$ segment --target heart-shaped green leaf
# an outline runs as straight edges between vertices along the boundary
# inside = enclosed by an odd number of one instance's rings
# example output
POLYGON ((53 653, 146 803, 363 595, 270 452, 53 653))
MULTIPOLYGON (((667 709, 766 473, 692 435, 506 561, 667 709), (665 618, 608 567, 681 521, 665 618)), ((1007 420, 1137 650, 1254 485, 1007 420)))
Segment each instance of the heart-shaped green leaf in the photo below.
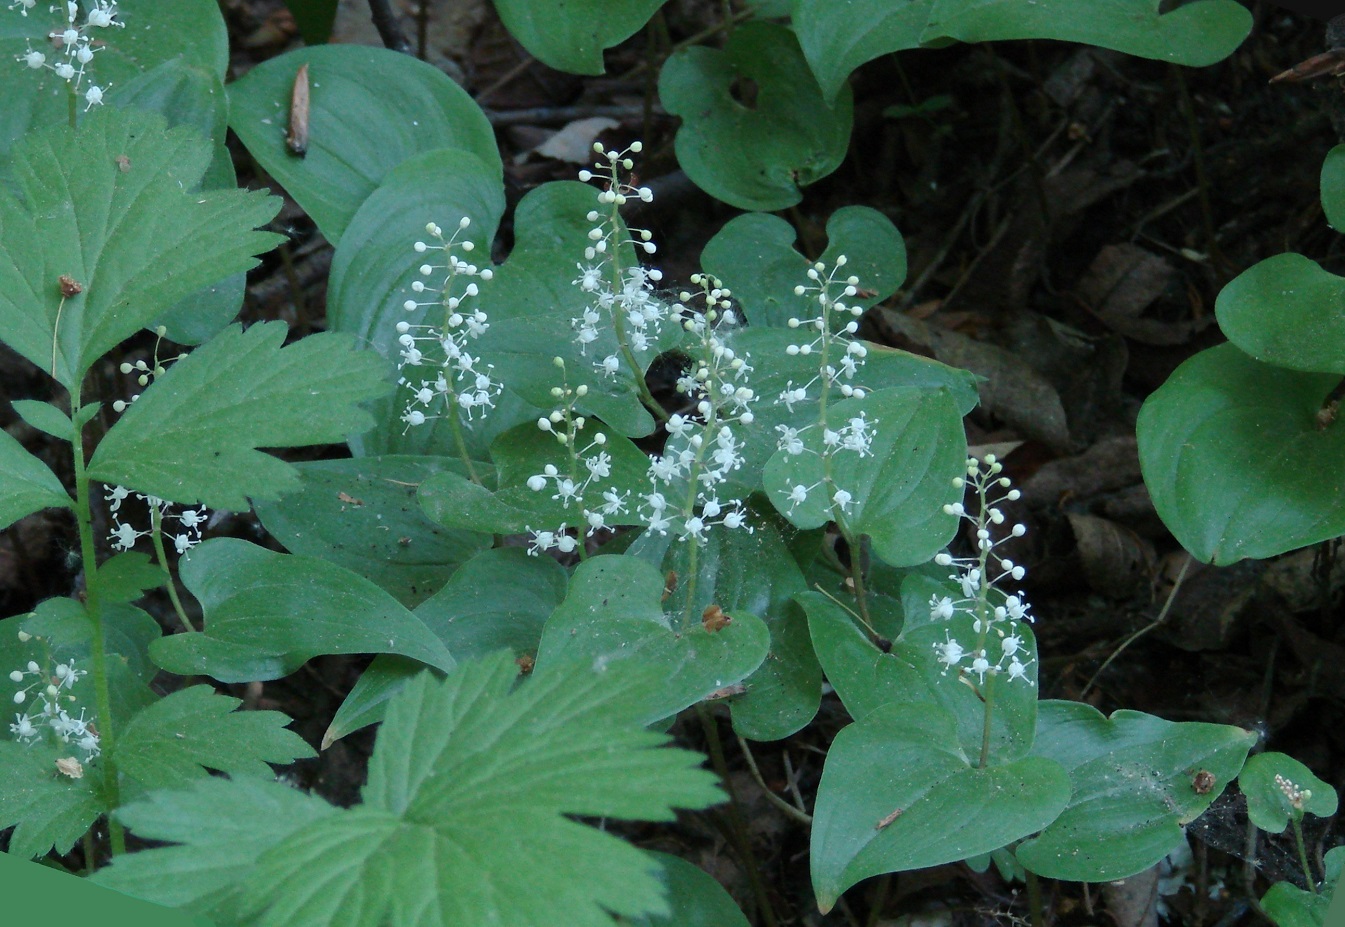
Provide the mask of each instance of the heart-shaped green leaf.
POLYGON ((166 131, 162 118, 147 113, 106 107, 85 119, 78 131, 60 127, 29 136, 14 150, 13 172, 21 200, 0 196, 0 339, 71 389, 100 355, 172 308, 184 296, 254 265, 253 256, 273 246, 279 236, 252 230, 272 218, 280 200, 239 190, 200 192, 196 190, 212 154, 209 143, 187 127, 166 131))
POLYGON ((1205 351, 1186 361, 1145 403, 1136 422, 1143 477, 1160 516, 1182 545, 1199 560, 1224 565, 1246 558, 1265 558, 1345 533, 1345 491, 1342 487, 1341 462, 1345 460, 1345 423, 1319 418, 1324 402, 1340 380, 1340 376, 1299 372, 1259 363, 1228 343, 1205 351))
POLYGON ((850 536, 869 535, 875 553, 892 566, 909 566, 926 561, 952 540, 957 520, 941 509, 959 499, 961 491, 952 481, 965 468, 966 446, 960 411, 947 390, 886 389, 860 398, 844 400, 828 407, 827 429, 835 430, 863 415, 874 437, 867 455, 842 450, 823 457, 826 430, 817 426, 802 434, 804 449, 801 454, 779 449, 766 464, 763 481, 768 497, 784 517, 799 528, 814 528, 836 519, 829 484, 849 493, 854 498, 841 513, 850 536), (808 489, 806 502, 795 503, 791 495, 799 485, 808 489))
POLYGON ((90 477, 181 503, 203 502, 214 508, 246 510, 249 498, 274 498, 300 485, 294 466, 257 450, 261 447, 289 447, 342 441, 347 434, 368 427, 369 416, 358 403, 387 393, 385 362, 371 351, 355 351, 353 338, 335 333, 317 334, 285 347, 288 325, 271 321, 246 329, 233 325, 167 370, 131 405, 99 444, 89 465, 90 477))
POLYGON ((1175 723, 1134 711, 1117 711, 1109 719, 1087 704, 1061 701, 1041 702, 1033 757, 1048 758, 1066 769, 1074 791, 1068 807, 1050 827, 1017 848, 1017 858, 1027 869, 1045 877, 1075 881, 1109 881, 1130 876, 1157 863, 1182 840, 1182 826, 1198 817, 1237 774, 1257 736, 1234 726, 1191 722, 1175 723))
POLYGON ((1066 807, 1070 793, 1069 777, 1056 761, 1031 756, 1011 763, 977 769, 957 745, 954 717, 934 704, 887 705, 841 731, 830 746, 818 792, 811 842, 812 881, 821 911, 829 911, 844 890, 868 876, 933 866, 988 852, 1044 828, 1066 807))
POLYGON ((1205 67, 1230 55, 1251 30, 1251 18, 1245 8, 1231 0, 1201 0, 1160 15, 1160 0, 1116 0, 1101 6, 1084 6, 1068 0, 910 0, 896 4, 885 0, 796 0, 793 21, 807 59, 828 99, 835 96, 851 72, 864 63, 892 51, 946 44, 950 38, 968 43, 1016 39, 1050 39, 1082 43, 1179 64, 1205 67))
MULTIPOLYGON (((443 148, 465 149, 491 167, 498 179, 502 171, 493 130, 475 101, 442 71, 411 56, 384 49, 353 45, 324 45, 298 49, 261 63, 229 87, 230 125, 259 163, 306 211, 330 242, 337 243, 357 210, 390 171, 415 154, 443 148), (299 67, 308 65, 309 96, 307 153, 301 158, 286 147, 293 87, 299 67)), ((411 227, 411 236, 423 232, 424 222, 411 227)))
POLYGON ((1330 817, 1336 813, 1338 802, 1337 792, 1331 785, 1318 777, 1302 763, 1284 754, 1272 751, 1257 754, 1249 758, 1238 776, 1239 789, 1247 799, 1247 815, 1254 826, 1271 833, 1283 833, 1296 809, 1276 778, 1287 780, 1288 785, 1300 791, 1305 797, 1301 798, 1301 811, 1321 817, 1330 817))
POLYGON ((708 873, 683 859, 669 854, 650 852, 663 868, 660 875, 671 910, 667 915, 653 915, 629 919, 632 927, 749 927, 749 923, 728 892, 708 873))
POLYGON ((1316 262, 1296 253, 1284 253, 1259 262, 1228 283, 1216 298, 1216 313, 1221 328, 1233 344, 1259 362, 1300 371, 1345 374, 1345 279, 1325 271, 1316 262))
MULTIPOLYGON (((794 294, 795 285, 806 284, 810 262, 794 248, 796 233, 791 225, 777 216, 755 213, 735 217, 713 237, 702 252, 702 267, 729 288, 750 324, 783 327, 791 317, 808 319, 816 314, 813 297, 794 294)), ((828 247, 819 260, 831 268, 842 255, 846 258, 845 275, 857 276, 865 293, 846 302, 866 309, 895 292, 906 276, 906 253, 903 239, 889 218, 869 207, 851 206, 837 210, 827 221, 828 247)), ((836 314, 837 326, 851 321, 836 314)))
POLYGON ((209 540, 192 550, 181 562, 181 579, 201 603, 207 620, 204 632, 173 635, 154 642, 150 653, 159 666, 182 675, 207 674, 226 682, 275 679, 292 672, 313 656, 342 653, 391 653, 409 657, 446 672, 456 664, 441 641, 420 619, 369 580, 324 560, 274 553, 240 540, 222 538, 209 540))
POLYGON ((565 3, 536 3, 529 0, 496 0, 495 7, 510 35, 538 60, 555 69, 580 74, 598 75, 604 73, 603 50, 618 44, 638 31, 666 0, 628 0, 615 4, 601 0, 571 0, 565 3))
POLYGON ((891 600, 880 599, 869 609, 874 630, 891 644, 885 651, 837 601, 817 591, 796 596, 808 613, 810 630, 819 661, 850 715, 861 720, 888 704, 937 703, 956 724, 956 742, 967 755, 979 758, 985 734, 985 690, 993 694, 988 760, 993 764, 1018 760, 1029 754, 1035 734, 1037 703, 1035 638, 1023 624, 1017 628, 1020 658, 1026 667, 1025 678, 1016 680, 992 675, 979 679, 969 673, 966 679, 977 684, 980 694, 939 660, 936 648, 952 638, 971 651, 978 638, 971 616, 959 614, 950 620, 926 623, 906 622, 913 626, 899 634, 896 619, 900 611, 891 600))
POLYGON ((665 577, 645 562, 627 557, 596 557, 580 565, 573 577, 564 602, 546 622, 537 658, 538 673, 550 665, 581 661, 599 670, 630 660, 646 667, 658 667, 658 684, 631 696, 630 713, 646 725, 670 716, 722 688, 742 681, 759 666, 769 650, 770 634, 763 621, 750 613, 737 613, 729 625, 712 631, 702 624, 700 615, 668 615, 661 606, 665 577))
POLYGON ((825 101, 793 33, 783 27, 763 22, 749 22, 735 29, 722 50, 698 45, 678 51, 665 63, 659 81, 659 93, 666 109, 684 120, 674 141, 679 164, 696 184, 711 195, 741 209, 767 211, 783 209, 800 202, 802 188, 832 173, 845 157, 851 131, 853 103, 847 88, 832 102, 825 101))
POLYGON ((417 487, 439 472, 461 469, 457 462, 443 458, 392 456, 298 463, 301 489, 276 501, 257 503, 256 510, 263 526, 292 553, 325 559, 368 578, 412 609, 439 591, 460 566, 491 543, 491 537, 474 532, 442 529, 428 519, 417 501, 417 487))

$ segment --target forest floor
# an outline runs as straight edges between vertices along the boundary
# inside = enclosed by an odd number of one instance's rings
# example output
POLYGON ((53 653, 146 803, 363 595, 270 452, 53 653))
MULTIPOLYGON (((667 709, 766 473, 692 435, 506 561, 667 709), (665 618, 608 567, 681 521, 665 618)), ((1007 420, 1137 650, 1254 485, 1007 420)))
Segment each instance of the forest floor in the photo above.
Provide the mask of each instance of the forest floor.
MULTIPOLYGON (((827 216, 842 206, 861 203, 888 214, 906 238, 910 271, 903 289, 867 317, 865 337, 972 369, 984 378, 982 406, 967 421, 970 444, 999 451, 1024 495, 1016 516, 1031 529, 1015 560, 1029 566, 1026 590, 1038 619, 1042 696, 1081 699, 1106 712, 1128 707, 1172 719, 1230 723, 1260 732, 1263 746, 1296 756, 1338 789, 1345 787, 1345 628, 1339 541, 1264 562, 1215 569, 1192 563, 1161 622, 1156 623, 1187 557, 1159 521, 1141 479, 1133 428, 1140 404, 1185 358, 1222 340, 1212 312, 1220 287, 1256 261, 1284 251, 1299 251, 1336 273, 1345 272, 1343 240, 1326 225, 1318 197, 1319 166, 1338 137, 1329 113, 1345 107, 1345 81, 1269 84, 1269 77, 1323 50, 1323 25, 1254 1, 1255 31, 1228 60, 1190 70, 1062 43, 1015 42, 907 52, 868 64, 854 75, 855 123, 849 158, 787 214, 808 253, 822 250, 827 216)), ((573 177, 578 165, 533 151, 559 129, 592 115, 613 119, 610 140, 644 139, 643 178, 661 193, 640 220, 655 233, 666 280, 686 281, 705 242, 736 212, 695 189, 676 169, 671 147, 677 123, 653 104, 644 33, 609 53, 608 76, 590 79, 552 71, 533 61, 505 34, 486 2, 442 4, 428 57, 462 81, 496 123, 511 204, 540 182, 573 177)), ((1023 902, 999 876, 950 865, 858 887, 825 919, 813 907, 807 867, 808 832, 764 800, 724 715, 721 723, 738 804, 753 845, 749 862, 725 840, 723 813, 629 832, 639 844, 681 854, 719 877, 757 924, 822 924, 988 924, 1024 914, 1023 902)), ((1188 829, 1193 851, 1184 890, 1165 899, 1172 922, 1198 926, 1252 922, 1246 891, 1292 875, 1280 846, 1263 836, 1249 855, 1246 817, 1231 794, 1188 829)), ((290 236, 288 265, 272 260, 251 276, 245 321, 283 318, 300 330, 321 328, 329 247, 291 200, 275 223, 290 236)), ((37 517, 0 537, 0 614, 14 614, 69 588, 67 525, 37 517)), ((293 678, 232 693, 296 717, 295 729, 315 744, 367 659, 331 657, 314 660, 293 678)), ((782 794, 792 785, 810 806, 826 745, 848 718, 832 695, 815 722, 786 741, 752 746, 765 783, 782 794)), ((227 0, 236 75, 299 42, 279 0, 227 0)), ((373 734, 351 735, 292 773, 298 782, 344 804, 357 798, 373 734)), ((1059 925, 1103 923, 1101 894, 1074 884, 1050 884, 1048 903, 1059 925)), ((672 41, 685 39, 717 21, 721 4, 676 0, 664 12, 672 41)), ((32 375, 11 359, 0 359, 0 395, 31 395, 32 375)), ((377 43, 353 3, 338 22, 338 38, 377 43)), ((1316 854, 1345 841, 1329 821, 1309 832, 1316 854)), ((239 145, 237 173, 246 186, 268 185, 239 145)), ((682 722, 673 731, 691 747, 706 748, 701 727, 682 722)))

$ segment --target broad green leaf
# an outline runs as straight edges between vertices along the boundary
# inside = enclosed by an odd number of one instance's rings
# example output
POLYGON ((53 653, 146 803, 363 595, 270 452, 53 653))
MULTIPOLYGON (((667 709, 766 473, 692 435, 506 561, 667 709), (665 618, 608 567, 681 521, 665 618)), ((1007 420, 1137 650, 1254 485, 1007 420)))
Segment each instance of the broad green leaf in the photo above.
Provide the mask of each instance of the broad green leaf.
MULTIPOLYGON (((794 248, 796 233, 791 225, 777 216, 755 213, 734 217, 713 237, 702 252, 702 267, 729 288, 750 324, 783 327, 791 317, 810 318, 816 315, 815 297, 795 295, 794 286, 810 284, 807 275, 811 263, 794 248)), ((846 300, 847 305, 871 306, 893 294, 906 277, 906 253, 903 239, 887 216, 867 207, 852 206, 835 211, 827 221, 828 247, 819 260, 832 268, 840 255, 848 259, 839 277, 857 276, 867 295, 846 300)), ((837 316, 838 325, 851 321, 837 316)))
POLYGON ((488 535, 439 528, 426 517, 417 500, 418 486, 437 473, 462 467, 450 459, 427 457, 376 457, 298 463, 301 489, 276 501, 256 504, 256 511, 265 528, 292 553, 325 559, 368 578, 412 609, 437 592, 461 565, 492 542, 488 535))
MULTIPOLYGON (((762 488, 762 472, 779 444, 781 425, 802 430, 816 422, 820 413, 818 390, 811 390, 811 398, 790 408, 778 398, 787 388, 812 381, 818 374, 818 356, 788 355, 788 346, 799 341, 797 330, 752 325, 736 333, 729 345, 754 367, 750 384, 760 398, 753 406, 754 422, 742 428, 744 465, 730 476, 730 483, 742 487, 747 494, 762 488)), ((852 382, 872 392, 895 387, 913 387, 929 390, 944 388, 950 392, 960 414, 966 414, 977 405, 976 377, 970 372, 904 351, 867 343, 868 356, 852 382)))
MULTIPOLYGON (((433 221, 461 241, 470 241, 476 246, 471 258, 489 266, 492 243, 505 205, 498 164, 491 165, 462 149, 440 149, 413 155, 390 171, 354 214, 334 253, 328 292, 328 322, 333 330, 348 332, 396 365, 401 349, 396 325, 404 321, 411 325, 442 324, 445 308, 424 306, 411 313, 403 308, 408 298, 422 304, 432 301, 430 294, 415 294, 410 287, 416 280, 432 287, 442 282, 444 271, 427 278, 418 271, 423 264, 444 265, 442 252, 414 250, 417 240, 435 244, 425 227, 433 221), (466 216, 472 224, 459 232, 458 222, 466 216)), ((409 398, 409 387, 401 387, 371 408, 377 424, 359 439, 359 453, 434 453, 456 456, 459 452, 448 419, 433 417, 421 426, 409 430, 401 418, 409 398)), ((482 458, 504 410, 498 406, 463 430, 472 455, 482 458)), ((490 331, 472 343, 473 354, 489 344, 494 336, 490 331)), ((480 287, 488 291, 495 283, 478 281, 480 287)), ((426 415, 440 416, 438 408, 426 415)))
POLYGON ((1340 311, 1345 298, 1345 279, 1325 271, 1315 262, 1299 254, 1285 253, 1263 260, 1229 282, 1217 296, 1216 313, 1221 328, 1231 342, 1258 362, 1305 372, 1345 374, 1345 312, 1340 311))
POLYGON ((443 682, 423 674, 395 699, 375 746, 362 806, 337 812, 273 786, 239 782, 196 786, 202 802, 166 800, 133 805, 121 814, 142 838, 181 842, 184 846, 150 850, 112 867, 103 883, 161 900, 230 902, 238 920, 287 927, 333 922, 413 927, 493 923, 529 927, 610 927, 612 913, 631 918, 669 913, 656 860, 607 833, 579 824, 567 816, 672 820, 674 807, 701 808, 722 798, 696 754, 659 747, 666 739, 618 717, 630 692, 655 684, 654 670, 627 666, 625 672, 597 673, 571 666, 514 687, 518 669, 507 655, 462 665, 443 682), (146 875, 160 859, 163 871, 197 873, 202 889, 156 886, 146 875), (263 824, 248 856, 239 843, 237 823, 283 814, 282 824, 263 824))
POLYGON ((765 624, 749 611, 730 615, 732 623, 713 633, 702 624, 701 614, 667 614, 662 605, 665 575, 638 559, 614 556, 593 558, 577 567, 563 604, 551 615, 545 625, 537 658, 537 672, 558 664, 585 662, 600 670, 631 664, 655 671, 660 684, 630 695, 629 712, 642 723, 649 724, 677 713, 718 690, 742 681, 760 666, 770 647, 770 634, 765 624))
POLYGON ((1017 847, 1017 858, 1028 870, 1049 878, 1077 881, 1110 881, 1131 876, 1157 863, 1182 840, 1182 827, 1200 815, 1238 773, 1257 735, 1236 727, 1194 722, 1174 723, 1135 711, 1117 711, 1109 718, 1082 702, 1042 701, 1033 757, 1051 759, 1066 769, 1074 791, 1068 807, 1050 827, 1017 847), (1213 781, 1207 788, 1201 773, 1208 773, 1213 781))
POLYGON ((835 96, 850 73, 862 64, 889 52, 945 44, 948 39, 970 42, 1041 38, 1090 44, 1139 56, 1192 66, 1207 66, 1231 54, 1251 30, 1251 17, 1242 6, 1230 0, 1202 0, 1159 15, 1160 0, 1118 0, 1100 5, 1081 5, 1071 0, 908 0, 896 4, 886 0, 795 0, 793 21, 809 64, 829 100, 835 96))
MULTIPOLYGON (((108 88, 104 106, 128 105, 119 95, 140 76, 166 61, 179 60, 222 79, 228 64, 228 35, 217 0, 178 0, 167 5, 159 0, 119 0, 118 13, 125 27, 97 30, 96 39, 106 43, 98 49, 85 80, 108 88)), ((0 67, 0 97, 6 104, 0 108, 0 178, 8 178, 8 161, 11 148, 26 134, 69 122, 68 86, 49 69, 37 71, 21 66, 0 67)), ((26 18, 14 12, 0 18, 0 61, 14 61, 31 47, 46 51, 53 62, 48 35, 57 27, 60 7, 43 2, 26 18), (49 15, 48 6, 58 11, 49 15)), ((81 101, 76 113, 83 119, 85 106, 81 101)))
MULTIPOLYGON (((228 190, 238 186, 232 158, 226 144, 228 109, 227 96, 221 76, 180 59, 171 59, 117 88, 116 105, 159 113, 166 118, 170 128, 185 125, 193 128, 212 143, 212 157, 200 185, 207 190, 228 190)), ((167 338, 180 344, 200 344, 235 319, 242 306, 247 276, 240 272, 209 285, 183 298, 163 316, 153 321, 152 327, 165 326, 167 338)))
MULTIPOLYGON (((505 649, 517 659, 535 655, 546 619, 563 601, 568 580, 564 569, 552 558, 529 556, 520 548, 501 548, 483 551, 458 569, 446 586, 416 609, 416 615, 436 634, 459 661, 479 658, 505 649)), ((407 658, 383 655, 377 658, 363 673, 338 710, 323 739, 323 747, 353 731, 382 719, 388 699, 425 667, 407 658)))
POLYGON ((982 680, 967 672, 965 680, 938 660, 936 647, 953 638, 969 651, 977 649, 978 636, 971 617, 963 613, 941 622, 906 621, 905 631, 899 627, 900 610, 892 600, 874 596, 870 614, 875 631, 885 639, 878 642, 834 600, 817 591, 795 596, 808 613, 813 644, 824 671, 851 716, 861 721, 888 704, 930 703, 939 705, 956 724, 956 742, 967 755, 979 757, 985 731, 985 704, 966 679, 993 695, 988 758, 995 764, 1023 759, 1032 747, 1037 721, 1037 646, 1031 630, 1020 624, 1016 631, 1027 678, 1016 680, 991 675, 982 680))
POLYGON ((781 537, 778 516, 752 508, 747 518, 751 531, 716 528, 709 533, 706 543, 695 550, 694 579, 691 545, 645 531, 628 551, 673 577, 665 606, 698 616, 714 605, 732 616, 747 613, 762 619, 770 633, 770 650, 760 667, 743 681, 745 691, 732 697, 730 703, 735 731, 757 742, 782 740, 807 725, 817 713, 821 698, 821 672, 809 636, 806 615, 791 597, 807 588, 804 577, 781 537))
MULTIPOLYGON (((1325 876, 1317 893, 1310 893, 1288 882, 1275 883, 1261 900, 1261 907, 1268 918, 1278 927, 1322 927, 1330 916, 1342 869, 1345 865, 1345 848, 1336 847, 1325 854, 1324 861, 1325 876)), ((1339 921, 1338 915, 1333 921, 1339 921)))
POLYGON ((1345 459, 1345 422, 1324 423, 1317 415, 1341 377, 1334 375, 1305 373, 1259 363, 1228 343, 1205 351, 1186 361, 1143 405, 1136 424, 1143 477, 1160 517, 1184 547, 1198 560, 1224 565, 1246 558, 1264 558, 1345 534, 1345 491, 1339 463, 1345 459))
POLYGON ((135 834, 182 845, 122 855, 90 877, 91 881, 131 896, 204 915, 223 927, 238 923, 238 911, 243 900, 242 880, 255 869, 261 851, 284 843, 293 833, 314 822, 341 813, 339 808, 281 782, 211 777, 194 781, 184 789, 155 791, 118 810, 115 816, 135 834))
POLYGON ((1321 817, 1330 817, 1336 813, 1338 798, 1334 788, 1311 772, 1304 764, 1284 754, 1276 752, 1263 752, 1249 758, 1238 776, 1239 788, 1247 800, 1247 814, 1252 824, 1262 830, 1273 833, 1282 833, 1288 825, 1294 811, 1287 796, 1276 781, 1278 775, 1306 794, 1311 793, 1302 803, 1302 811, 1321 817))
POLYGON ((342 441, 348 433, 367 427, 370 417, 357 404, 386 392, 385 364, 374 352, 354 350, 353 339, 334 333, 317 334, 282 348, 289 329, 283 322, 268 322, 245 329, 233 325, 166 371, 131 405, 100 443, 89 465, 90 477, 181 503, 203 502, 212 508, 246 510, 249 497, 272 499, 300 485, 294 466, 257 450, 261 447, 289 447, 342 441))
MULTIPOLYGON (((554 481, 538 492, 526 485, 530 477, 543 474, 546 464, 555 465, 560 473, 570 473, 568 454, 550 434, 541 431, 535 423, 526 423, 500 436, 491 446, 491 454, 499 471, 499 489, 495 495, 497 501, 517 510, 527 512, 532 529, 553 529, 562 524, 587 527, 580 506, 561 498, 554 481)), ((638 525, 646 521, 636 510, 638 494, 649 491, 649 459, 630 439, 603 431, 605 443, 589 446, 599 432, 600 423, 590 422, 578 440, 581 460, 592 459, 603 453, 610 455, 610 476, 594 479, 584 494, 584 504, 593 509, 603 503, 602 492, 609 489, 621 494, 630 493, 624 513, 608 520, 611 524, 638 525)), ((582 461, 575 468, 574 482, 582 483, 590 473, 582 461)))
MULTIPOLYGON (((598 207, 596 186, 574 182, 553 182, 531 191, 519 204, 513 221, 519 236, 507 262, 500 266, 490 286, 483 288, 479 304, 491 319, 492 328, 481 347, 486 360, 494 365, 496 377, 529 404, 548 412, 556 405, 549 391, 567 381, 570 388, 589 387, 581 408, 604 421, 610 429, 632 437, 644 436, 654 429, 654 419, 642 405, 624 364, 620 376, 605 376, 597 362, 617 350, 615 335, 604 325, 597 340, 587 345, 576 344, 573 322, 593 300, 576 284, 592 224, 585 216, 598 207), (566 362, 565 377, 552 364, 557 355, 566 362)), ((679 343, 682 329, 667 322, 649 350, 637 359, 646 365, 679 343)), ((615 255, 623 268, 634 267, 638 259, 634 248, 628 244, 616 248, 615 255)))
POLYGON ((630 919, 631 927, 749 927, 749 923, 731 897, 717 881, 703 870, 681 858, 664 853, 650 852, 651 856, 661 864, 662 870, 658 877, 662 884, 671 909, 667 915, 651 915, 630 919))
POLYGON ((242 700, 217 694, 210 686, 200 685, 176 691, 137 713, 117 736, 115 758, 119 772, 147 790, 181 788, 208 775, 208 770, 224 771, 235 777, 274 778, 275 772, 268 764, 288 765, 296 759, 314 756, 314 751, 294 732, 284 729, 291 719, 276 711, 235 711, 242 700))
MULTIPOLYGON (((460 86, 438 69, 413 57, 384 49, 351 45, 324 45, 297 49, 258 65, 229 87, 230 125, 263 168, 302 206, 330 242, 338 243, 354 214, 390 171, 412 156, 435 149, 456 148, 473 153, 501 177, 502 169, 493 132, 482 111, 460 86), (293 87, 298 69, 306 63, 310 82, 307 155, 299 157, 286 147, 293 87)), ((412 236, 424 228, 424 222, 410 228, 412 236)))
POLYGON ((285 0, 285 6, 293 16, 305 43, 310 46, 324 43, 329 40, 338 7, 338 0, 285 0))
POLYGON ((780 449, 767 461, 763 481, 768 497, 784 517, 799 528, 815 528, 837 519, 832 504, 833 487, 850 493, 854 500, 840 513, 851 536, 869 535, 874 553, 892 566, 906 566, 925 562, 949 542, 956 531, 956 517, 943 513, 943 506, 958 501, 962 491, 951 482, 965 468, 966 446, 960 411, 949 391, 902 388, 877 391, 859 399, 844 400, 828 407, 827 427, 835 430, 863 414, 874 437, 868 455, 842 450, 824 459, 824 429, 815 426, 802 435, 805 451, 795 454, 780 449), (798 485, 809 489, 806 502, 795 504, 790 496, 798 485))
MULTIPOLYGON (((129 603, 140 598, 145 591, 164 586, 170 577, 162 567, 152 562, 147 554, 134 551, 125 551, 117 554, 97 566, 97 578, 101 601, 105 603, 129 603)), ((155 632, 149 639, 156 639, 159 635, 156 621, 155 632)))
POLYGON ((16 827, 9 838, 8 852, 17 857, 29 859, 46 856, 50 851, 65 854, 107 808, 101 793, 102 779, 96 766, 86 767, 82 778, 71 778, 58 772, 55 761, 79 752, 70 745, 57 742, 25 744, 7 738, 0 741, 0 828, 16 827))
POLYGON ((0 428, 0 529, 22 518, 47 507, 72 507, 72 500, 61 482, 43 462, 25 450, 21 444, 4 430, 0 428))
POLYGON ((601 0, 575 0, 565 3, 536 3, 529 0, 495 0, 495 7, 509 34, 537 59, 552 68, 578 74, 599 75, 604 73, 603 50, 618 44, 641 29, 666 0, 628 0, 615 4, 601 0))
POLYGON ((419 498, 426 515, 433 521, 446 527, 499 534, 516 534, 525 532, 530 519, 529 511, 504 501, 484 485, 476 483, 451 471, 443 471, 422 482, 419 491, 419 498))
POLYGON ((455 663, 440 640, 412 613, 368 579, 320 559, 274 553, 240 540, 222 538, 209 540, 189 552, 181 561, 181 580, 202 604, 206 620, 204 632, 173 635, 155 642, 150 653, 161 667, 183 675, 207 674, 225 682, 275 679, 288 674, 316 655, 344 653, 388 653, 404 655, 447 672, 455 663))
POLYGON ((20 197, 17 201, 0 192, 0 338, 70 389, 106 351, 168 311, 180 298, 255 264, 254 255, 269 249, 279 238, 252 230, 272 218, 280 200, 241 190, 194 192, 210 159, 210 144, 187 127, 165 131, 163 119, 152 114, 106 107, 85 119, 78 132, 62 126, 29 136, 14 151, 13 170, 20 197), (63 299, 60 277, 70 277, 83 291, 63 299))
POLYGON ((944 710, 928 702, 885 706, 838 733, 829 751, 818 792, 811 842, 812 882, 821 911, 828 912, 844 890, 868 876, 934 866, 985 853, 1040 830, 1056 818, 1069 801, 1070 789, 1067 773, 1055 761, 1038 756, 980 768, 957 745, 954 718, 944 710))
POLYGON ((1338 232, 1345 228, 1345 145, 1337 145, 1330 150, 1323 164, 1320 179, 1320 193, 1322 206, 1328 222, 1338 232))
POLYGON ((665 63, 659 81, 659 95, 668 112, 683 119, 675 140, 678 162, 696 184, 712 196, 741 209, 767 211, 787 208, 802 200, 801 188, 834 172, 846 155, 851 131, 853 102, 847 87, 828 103, 810 71, 794 34, 782 26, 751 21, 734 30, 722 50, 698 45, 678 51, 665 63), (753 88, 755 99, 741 99, 745 87, 753 88))

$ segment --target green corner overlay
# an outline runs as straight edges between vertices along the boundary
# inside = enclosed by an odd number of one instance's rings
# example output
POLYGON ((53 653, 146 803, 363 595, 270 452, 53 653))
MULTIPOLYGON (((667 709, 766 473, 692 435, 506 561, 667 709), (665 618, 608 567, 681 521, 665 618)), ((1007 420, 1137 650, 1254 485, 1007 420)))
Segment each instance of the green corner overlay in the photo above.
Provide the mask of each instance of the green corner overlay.
POLYGON ((0 852, 0 898, 4 899, 4 923, 13 927, 34 927, 52 923, 54 919, 72 919, 89 927, 214 927, 208 920, 126 896, 113 890, 96 886, 82 879, 38 863, 28 861, 0 852))
POLYGON ((1324 927, 1345 927, 1345 894, 1338 891, 1333 898, 1324 922, 1324 927))

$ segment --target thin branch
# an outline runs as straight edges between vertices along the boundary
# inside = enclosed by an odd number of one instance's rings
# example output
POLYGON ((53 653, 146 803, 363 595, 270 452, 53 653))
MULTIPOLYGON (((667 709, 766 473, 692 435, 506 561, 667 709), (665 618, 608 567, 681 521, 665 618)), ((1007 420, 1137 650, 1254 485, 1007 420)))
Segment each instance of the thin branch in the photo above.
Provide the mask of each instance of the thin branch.
POLYGON ((372 21, 387 49, 407 54, 414 54, 412 46, 400 26, 388 0, 369 0, 372 21))

